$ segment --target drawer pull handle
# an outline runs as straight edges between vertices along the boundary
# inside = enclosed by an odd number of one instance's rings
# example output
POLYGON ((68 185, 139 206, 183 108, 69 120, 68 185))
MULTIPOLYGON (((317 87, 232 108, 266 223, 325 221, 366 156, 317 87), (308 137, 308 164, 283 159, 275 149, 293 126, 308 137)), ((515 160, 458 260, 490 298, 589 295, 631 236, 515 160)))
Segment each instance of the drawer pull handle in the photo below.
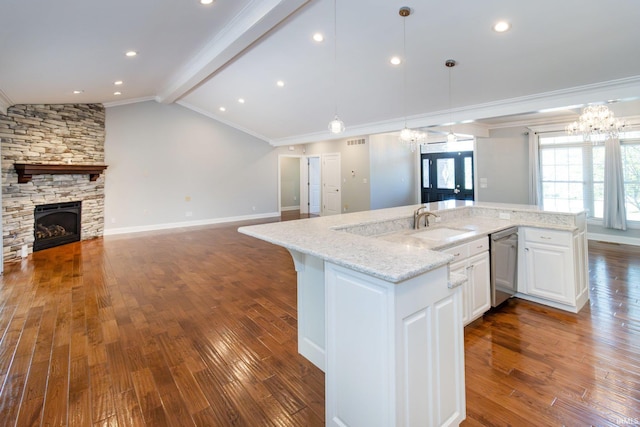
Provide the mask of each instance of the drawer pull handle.
POLYGON ((541 239, 547 240, 551 240, 552 238, 553 237, 540 236, 541 239))
POLYGON ((460 253, 456 253, 452 256, 456 257, 460 256, 460 253))

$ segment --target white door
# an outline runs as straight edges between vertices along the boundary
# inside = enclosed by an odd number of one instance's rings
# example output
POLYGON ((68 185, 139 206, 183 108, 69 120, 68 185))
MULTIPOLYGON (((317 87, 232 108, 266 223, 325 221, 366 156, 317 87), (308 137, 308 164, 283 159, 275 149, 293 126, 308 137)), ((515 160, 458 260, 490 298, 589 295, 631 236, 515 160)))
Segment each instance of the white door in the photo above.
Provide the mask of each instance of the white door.
POLYGON ((322 171, 323 193, 323 198, 322 202, 323 206, 323 215, 333 215, 341 213, 341 188, 340 157, 340 153, 322 154, 322 171))
POLYGON ((309 205, 309 213, 319 215, 321 210, 321 178, 320 157, 308 157, 308 185, 309 197, 308 201, 309 205))
POLYGON ((303 157, 300 161, 300 186, 299 184, 300 192, 300 214, 308 214, 310 205, 309 200, 309 166, 307 158, 303 157))

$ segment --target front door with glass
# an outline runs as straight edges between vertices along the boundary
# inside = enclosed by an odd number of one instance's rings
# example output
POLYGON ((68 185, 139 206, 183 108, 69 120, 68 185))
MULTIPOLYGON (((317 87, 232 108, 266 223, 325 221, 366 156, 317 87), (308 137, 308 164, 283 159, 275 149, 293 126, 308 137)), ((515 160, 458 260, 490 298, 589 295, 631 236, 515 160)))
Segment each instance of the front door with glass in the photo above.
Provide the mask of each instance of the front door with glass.
POLYGON ((454 199, 463 200, 474 200, 473 175, 473 151, 467 151, 463 152, 427 153, 421 155, 422 183, 422 203, 454 199))

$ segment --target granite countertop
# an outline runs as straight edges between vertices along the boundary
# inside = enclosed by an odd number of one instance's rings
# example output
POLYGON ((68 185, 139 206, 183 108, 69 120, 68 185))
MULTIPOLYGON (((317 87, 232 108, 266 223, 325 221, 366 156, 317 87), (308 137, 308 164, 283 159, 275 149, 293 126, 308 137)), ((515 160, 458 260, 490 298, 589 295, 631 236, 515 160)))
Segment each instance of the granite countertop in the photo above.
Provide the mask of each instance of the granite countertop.
POLYGON ((296 251, 306 254, 394 283, 398 283, 449 263, 453 257, 438 251, 459 244, 514 226, 522 225, 573 231, 576 227, 576 215, 582 212, 547 212, 535 206, 455 201, 426 204, 429 210, 438 214, 440 222, 435 222, 432 217, 430 228, 443 227, 466 230, 459 235, 434 241, 411 237, 414 210, 425 205, 415 205, 330 216, 241 227, 238 232, 296 251))

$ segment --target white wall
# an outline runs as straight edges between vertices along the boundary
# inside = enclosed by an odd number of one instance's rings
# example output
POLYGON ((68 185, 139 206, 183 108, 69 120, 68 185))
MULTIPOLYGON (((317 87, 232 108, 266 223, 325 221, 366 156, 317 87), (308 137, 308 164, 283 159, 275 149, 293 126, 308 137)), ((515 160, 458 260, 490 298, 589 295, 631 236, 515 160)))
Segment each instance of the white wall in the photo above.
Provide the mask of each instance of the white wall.
POLYGON ((340 153, 341 157, 341 171, 342 213, 348 212, 365 211, 370 209, 370 175, 369 152, 369 142, 367 137, 355 137, 357 138, 342 139, 333 141, 313 143, 305 145, 306 155, 310 155, 332 153, 340 153), (364 139, 364 144, 353 144, 349 145, 347 141, 359 140, 364 139))
POLYGON ((476 196, 476 201, 525 204, 529 204, 528 175, 528 140, 527 129, 523 127, 508 128, 491 130, 489 138, 478 138, 476 145, 476 173, 478 185, 476 196), (480 183, 483 178, 487 180, 487 187, 482 189, 480 183))
POLYGON ((152 101, 142 103, 106 108, 105 160, 108 165, 105 182, 105 234, 167 227, 171 225, 219 222, 226 220, 277 215, 278 153, 285 151, 272 148, 268 143, 175 104, 165 105, 152 101))
POLYGON ((409 205, 419 203, 417 199, 417 189, 420 184, 417 180, 416 167, 418 154, 400 143, 396 134, 381 134, 369 136, 370 149, 371 179, 371 209, 378 209, 390 207, 409 205))

